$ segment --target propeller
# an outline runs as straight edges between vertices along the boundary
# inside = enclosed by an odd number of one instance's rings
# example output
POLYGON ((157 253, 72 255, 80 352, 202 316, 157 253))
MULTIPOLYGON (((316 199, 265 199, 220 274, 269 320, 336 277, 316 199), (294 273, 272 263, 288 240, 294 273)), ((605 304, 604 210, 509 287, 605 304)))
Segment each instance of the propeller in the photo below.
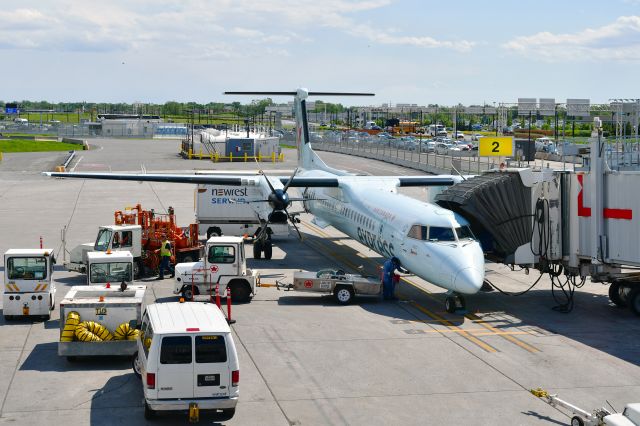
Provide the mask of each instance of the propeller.
POLYGON ((265 179, 271 191, 266 200, 272 209, 271 213, 268 217, 265 226, 262 227, 256 238, 259 240, 263 238, 267 231, 267 224, 269 224, 271 218, 274 213, 280 211, 284 212, 288 220, 296 231, 300 239, 302 240, 302 235, 296 224, 295 220, 287 210, 292 201, 298 201, 298 199, 291 199, 287 193, 287 191, 298 171, 297 167, 293 172, 286 185, 281 189, 274 188, 268 177, 263 170, 259 170, 259 172, 265 179))

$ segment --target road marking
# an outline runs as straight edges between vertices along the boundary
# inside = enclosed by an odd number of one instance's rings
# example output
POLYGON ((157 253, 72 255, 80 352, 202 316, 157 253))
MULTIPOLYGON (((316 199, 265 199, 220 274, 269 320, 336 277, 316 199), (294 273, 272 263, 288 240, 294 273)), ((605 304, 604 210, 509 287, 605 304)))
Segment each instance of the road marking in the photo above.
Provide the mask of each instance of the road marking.
POLYGON ((83 158, 83 156, 81 156, 76 163, 72 168, 70 171, 71 172, 75 172, 75 170, 76 168, 83 158))
MULTIPOLYGON (((525 342, 510 335, 502 335, 502 337, 511 342, 532 353, 540 352, 541 350, 525 342)), ((499 330, 489 324, 485 321, 478 317, 474 314, 467 314, 466 317, 470 319, 474 322, 493 332, 499 332, 499 330)))
MULTIPOLYGON (((521 340, 513 336, 514 333, 504 333, 489 324, 485 321, 473 314, 466 314, 465 317, 475 323, 478 324, 491 332, 489 335, 498 335, 510 342, 532 353, 542 352, 536 347, 521 340)), ((421 286, 405 277, 402 277, 401 280, 412 286, 419 291, 431 299, 440 303, 439 299, 433 294, 421 286)), ((329 234, 311 225, 304 222, 301 223, 322 236, 328 238, 332 238, 329 234)), ((337 258, 355 270, 357 270, 357 266, 343 257, 332 253, 330 254, 335 258, 337 258)), ((360 256, 367 260, 370 265, 376 268, 380 266, 376 264, 367 257, 360 256)), ((432 317, 437 322, 441 323, 440 319, 445 321, 447 320, 439 316, 440 320, 432 317)), ((533 335, 528 332, 516 333, 533 335)), ((319 249, 323 248, 316 245, 314 248, 319 249)), ((359 254, 357 250, 351 247, 353 249, 359 254)))
MULTIPOLYGON (((451 330, 456 332, 466 339, 470 341, 489 353, 498 352, 498 350, 492 346, 472 335, 468 333, 464 330, 456 326, 446 319, 429 310, 415 301, 409 302, 416 308, 440 324, 446 326, 451 330)), ((334 252, 330 252, 325 254, 327 254, 336 259, 351 267, 352 269, 357 270, 357 266, 340 255, 334 252)), ((304 241, 317 250, 322 251, 323 247, 319 243, 311 242, 308 238, 304 241)), ((374 263, 367 258, 368 262, 376 267, 374 263)), ((328 234, 323 232, 321 233, 328 237, 328 234)))

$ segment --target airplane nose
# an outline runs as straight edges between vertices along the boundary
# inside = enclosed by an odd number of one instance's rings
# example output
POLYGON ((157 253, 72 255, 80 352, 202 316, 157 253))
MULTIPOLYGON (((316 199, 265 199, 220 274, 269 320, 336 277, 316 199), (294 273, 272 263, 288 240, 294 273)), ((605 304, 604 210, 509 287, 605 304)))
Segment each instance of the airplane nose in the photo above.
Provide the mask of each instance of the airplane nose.
POLYGON ((467 267, 459 270, 454 279, 454 287, 457 292, 464 294, 474 294, 478 292, 483 285, 484 277, 484 271, 482 271, 472 267, 467 267))

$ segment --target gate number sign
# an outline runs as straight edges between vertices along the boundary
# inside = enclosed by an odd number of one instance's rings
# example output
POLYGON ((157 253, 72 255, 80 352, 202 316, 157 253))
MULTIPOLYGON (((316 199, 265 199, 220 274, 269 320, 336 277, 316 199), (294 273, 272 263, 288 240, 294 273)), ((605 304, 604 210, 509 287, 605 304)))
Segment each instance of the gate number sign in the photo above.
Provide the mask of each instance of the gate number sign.
POLYGON ((479 138, 479 156, 500 156, 509 157, 514 155, 514 142, 513 137, 500 137, 488 136, 479 138))

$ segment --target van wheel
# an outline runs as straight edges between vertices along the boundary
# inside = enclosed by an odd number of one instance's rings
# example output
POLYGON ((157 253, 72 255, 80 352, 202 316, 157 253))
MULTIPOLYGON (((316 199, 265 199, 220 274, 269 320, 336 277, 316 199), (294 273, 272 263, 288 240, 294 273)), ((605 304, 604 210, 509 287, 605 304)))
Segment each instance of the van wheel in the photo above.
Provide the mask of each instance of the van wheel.
POLYGON ((141 379, 140 360, 139 362, 138 353, 136 350, 132 358, 132 367, 134 374, 138 377, 136 378, 141 379))
POLYGON ((264 257, 266 260, 270 260, 272 257, 272 245, 271 241, 266 241, 264 245, 264 257))
POLYGON ((192 286, 190 285, 185 285, 183 288, 181 293, 183 298, 188 301, 192 300, 195 292, 195 295, 199 295, 199 292, 198 288, 194 286, 193 289, 195 291, 192 291, 192 286))
POLYGON ((231 289, 232 301, 239 303, 246 303, 250 302, 251 298, 251 291, 249 286, 246 281, 232 281, 228 284, 231 289))
POLYGON ((50 311, 56 310, 55 309, 55 304, 52 296, 50 294, 50 311))
POLYGON ((147 402, 145 400, 144 415, 145 419, 150 420, 155 418, 155 411, 151 409, 147 402))
POLYGON ((629 294, 628 299, 628 303, 632 312, 637 315, 640 316, 640 286, 636 286, 629 294))
POLYGON ((334 292, 334 296, 337 302, 342 305, 350 304, 354 296, 354 292, 352 288, 348 286, 343 285, 335 286, 334 292))
POLYGON ((229 409, 223 409, 222 412, 222 420, 229 420, 234 417, 236 409, 237 408, 233 408, 229 409))

